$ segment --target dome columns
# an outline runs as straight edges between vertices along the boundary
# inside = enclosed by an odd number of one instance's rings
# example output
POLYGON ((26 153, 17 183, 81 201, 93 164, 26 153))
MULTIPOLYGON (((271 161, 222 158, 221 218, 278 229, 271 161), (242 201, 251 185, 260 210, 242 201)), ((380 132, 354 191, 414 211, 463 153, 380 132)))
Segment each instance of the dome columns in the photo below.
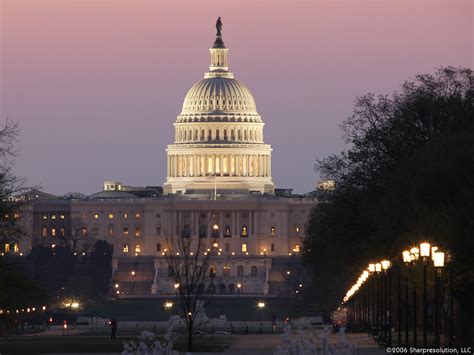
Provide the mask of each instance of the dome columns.
POLYGON ((227 153, 218 154, 214 153, 206 154, 190 154, 183 153, 179 154, 169 154, 167 163, 168 171, 168 178, 191 177, 223 176, 244 177, 262 177, 267 178, 271 177, 271 159, 270 154, 258 153, 243 154, 227 153))

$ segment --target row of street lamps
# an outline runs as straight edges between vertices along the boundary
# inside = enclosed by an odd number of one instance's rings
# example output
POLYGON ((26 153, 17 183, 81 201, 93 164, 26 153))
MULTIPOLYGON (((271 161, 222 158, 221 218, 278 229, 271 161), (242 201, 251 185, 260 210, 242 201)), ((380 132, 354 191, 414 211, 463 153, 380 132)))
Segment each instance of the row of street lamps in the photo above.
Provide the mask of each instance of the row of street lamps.
MULTIPOLYGON (((419 297, 417 293, 419 266, 422 266, 422 305, 421 309, 422 317, 422 344, 424 348, 429 344, 437 347, 441 346, 441 312, 442 308, 441 299, 442 294, 441 290, 442 272, 449 255, 442 252, 436 247, 427 242, 423 242, 419 245, 403 251, 400 257, 393 261, 387 260, 369 264, 366 270, 362 272, 356 282, 347 292, 340 307, 347 309, 348 327, 354 331, 366 331, 370 334, 381 344, 391 346, 393 342, 392 335, 394 330, 392 322, 396 318, 397 338, 397 346, 418 346, 418 332, 419 326, 418 305, 419 297), (428 274, 431 264, 434 270, 434 284, 433 288, 434 299, 432 303, 434 309, 433 342, 428 342, 428 332, 432 322, 429 321, 430 310, 429 305, 428 274), (392 269, 397 269, 398 279, 396 300, 397 310, 395 318, 392 313, 392 290, 392 269)), ((454 341, 453 332, 454 323, 453 316, 452 291, 450 297, 448 314, 450 315, 449 324, 445 325, 444 329, 449 331, 449 341, 452 346, 454 341)), ((452 278, 449 282, 452 290, 452 278)))

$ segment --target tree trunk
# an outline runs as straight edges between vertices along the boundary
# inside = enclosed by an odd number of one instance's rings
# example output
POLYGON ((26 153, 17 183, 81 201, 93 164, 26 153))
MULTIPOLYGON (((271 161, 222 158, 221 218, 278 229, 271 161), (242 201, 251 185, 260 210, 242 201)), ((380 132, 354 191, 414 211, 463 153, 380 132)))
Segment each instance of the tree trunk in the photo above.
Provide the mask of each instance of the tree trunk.
POLYGON ((188 329, 188 352, 192 352, 193 338, 193 323, 190 323, 188 329))

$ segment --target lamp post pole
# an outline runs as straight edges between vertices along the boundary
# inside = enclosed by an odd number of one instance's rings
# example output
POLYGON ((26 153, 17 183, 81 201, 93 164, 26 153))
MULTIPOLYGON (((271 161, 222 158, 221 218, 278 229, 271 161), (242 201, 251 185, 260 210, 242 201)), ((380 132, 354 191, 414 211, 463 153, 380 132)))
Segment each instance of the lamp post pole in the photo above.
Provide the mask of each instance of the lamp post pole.
POLYGON ((400 347, 402 343, 402 313, 401 296, 402 292, 401 291, 401 285, 402 269, 402 265, 398 264, 398 283, 397 294, 398 298, 397 302, 398 310, 398 344, 396 344, 400 347))
POLYGON ((423 347, 426 348, 427 346, 427 328, 428 321, 427 298, 427 260, 430 255, 431 249, 431 245, 426 242, 420 244, 420 254, 422 258, 423 264, 423 347))
POLYGON ((409 292, 409 264, 411 260, 411 256, 409 251, 407 250, 406 250, 402 252, 403 257, 403 261, 405 265, 405 295, 404 299, 405 303, 405 347, 409 348, 409 292))
POLYGON ((434 346, 439 348, 440 344, 440 326, 441 322, 440 289, 440 283, 442 275, 442 269, 444 266, 444 253, 440 252, 435 252, 433 255, 433 261, 436 272, 435 273, 435 341, 434 346))
POLYGON ((388 301, 386 313, 388 318, 387 325, 388 334, 387 347, 391 347, 392 345, 392 295, 391 297, 392 289, 392 281, 391 279, 392 269, 391 267, 387 270, 388 294, 388 301))

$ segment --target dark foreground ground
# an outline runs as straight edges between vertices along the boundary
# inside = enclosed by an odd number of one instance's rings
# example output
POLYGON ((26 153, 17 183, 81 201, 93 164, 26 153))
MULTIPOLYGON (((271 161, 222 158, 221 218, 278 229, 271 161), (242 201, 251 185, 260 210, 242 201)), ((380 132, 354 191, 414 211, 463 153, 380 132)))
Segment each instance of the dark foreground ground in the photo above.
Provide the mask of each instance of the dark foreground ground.
MULTIPOLYGON (((280 320, 288 316, 293 318, 304 313, 304 308, 297 299, 284 297, 266 298, 265 299, 254 297, 213 297, 206 308, 206 315, 211 318, 216 318, 222 313, 226 315, 228 321, 270 321, 275 317, 280 320), (265 305, 264 309, 259 309, 256 304, 260 301, 264 301, 265 305)), ((118 320, 127 321, 164 321, 168 320, 171 314, 176 312, 176 305, 170 310, 165 310, 164 303, 167 299, 161 298, 151 298, 147 299, 127 299, 108 301, 95 305, 89 310, 92 315, 107 319, 114 317, 118 320)))

